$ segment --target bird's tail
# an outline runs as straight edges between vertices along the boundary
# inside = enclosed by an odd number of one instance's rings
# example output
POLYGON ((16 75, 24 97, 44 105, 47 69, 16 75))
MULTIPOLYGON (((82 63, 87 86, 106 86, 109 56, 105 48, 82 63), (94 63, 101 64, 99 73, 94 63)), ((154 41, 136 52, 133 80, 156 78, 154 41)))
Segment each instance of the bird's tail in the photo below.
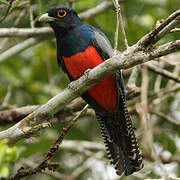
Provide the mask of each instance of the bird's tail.
POLYGON ((111 164, 113 164, 114 165, 118 175, 121 175, 124 171, 126 176, 130 175, 134 172, 139 171, 142 167, 143 169, 142 157, 139 149, 137 143, 133 126, 126 105, 125 99, 124 99, 122 94, 121 93, 121 98, 122 98, 119 104, 119 112, 115 114, 110 114, 106 116, 102 117, 102 116, 97 114, 97 116, 100 126, 101 131, 104 141, 106 148, 107 153, 109 158, 110 158, 111 164))

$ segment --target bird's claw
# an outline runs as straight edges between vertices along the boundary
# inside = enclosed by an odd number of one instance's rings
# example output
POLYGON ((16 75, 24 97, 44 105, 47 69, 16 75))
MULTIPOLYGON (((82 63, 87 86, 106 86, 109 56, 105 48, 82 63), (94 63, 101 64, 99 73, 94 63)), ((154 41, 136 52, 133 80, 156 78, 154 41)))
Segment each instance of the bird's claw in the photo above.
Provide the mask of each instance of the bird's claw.
POLYGON ((84 75, 88 77, 88 73, 92 70, 89 68, 84 71, 84 75))
POLYGON ((67 88, 69 89, 73 89, 72 86, 72 82, 69 83, 67 88))
POLYGON ((74 81, 73 81, 69 83, 67 88, 70 89, 75 90, 76 88, 74 86, 74 81))

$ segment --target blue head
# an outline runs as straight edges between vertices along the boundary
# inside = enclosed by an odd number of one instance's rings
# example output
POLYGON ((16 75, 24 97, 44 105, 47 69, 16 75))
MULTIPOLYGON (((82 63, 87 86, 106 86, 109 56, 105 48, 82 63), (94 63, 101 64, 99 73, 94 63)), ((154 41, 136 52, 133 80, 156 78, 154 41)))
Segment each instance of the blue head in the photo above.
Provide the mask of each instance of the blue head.
POLYGON ((72 9, 68 7, 62 6, 55 6, 50 8, 49 8, 46 14, 43 14, 39 19, 39 21, 43 21, 48 22, 55 32, 56 33, 58 33, 63 34, 69 30, 81 25, 82 23, 76 12, 72 9))

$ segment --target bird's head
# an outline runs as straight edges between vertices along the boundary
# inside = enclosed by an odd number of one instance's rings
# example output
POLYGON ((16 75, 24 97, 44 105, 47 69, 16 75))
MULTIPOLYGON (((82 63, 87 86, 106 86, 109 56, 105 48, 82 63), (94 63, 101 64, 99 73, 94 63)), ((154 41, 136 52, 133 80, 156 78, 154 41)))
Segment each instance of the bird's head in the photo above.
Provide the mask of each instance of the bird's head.
POLYGON ((59 31, 58 32, 64 31, 63 32, 78 26, 82 24, 82 23, 76 12, 72 9, 68 7, 62 6, 56 6, 48 9, 47 13, 43 14, 39 19, 40 22, 48 22, 50 25, 54 30, 55 32, 59 31))

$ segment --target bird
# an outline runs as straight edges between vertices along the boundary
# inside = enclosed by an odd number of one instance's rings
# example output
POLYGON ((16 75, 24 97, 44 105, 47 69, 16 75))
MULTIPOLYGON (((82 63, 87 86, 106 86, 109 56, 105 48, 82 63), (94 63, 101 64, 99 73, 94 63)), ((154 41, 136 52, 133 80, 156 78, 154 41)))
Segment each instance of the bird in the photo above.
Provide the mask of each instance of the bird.
MULTIPOLYGON (((142 156, 139 148, 137 142, 134 129, 132 123, 126 104, 126 93, 122 73, 120 70, 109 76, 90 88, 80 96, 94 109, 100 128, 100 129, 104 142, 106 151, 112 165, 114 165, 117 174, 121 176, 123 173, 126 176, 130 175, 142 169, 143 165, 142 156)), ((69 7, 60 5, 49 8, 45 14, 41 15, 39 19, 40 22, 47 22, 54 31, 56 39, 57 49, 57 60, 58 64, 68 76, 71 82, 84 75, 87 71, 92 69, 110 58, 114 55, 114 51, 106 35, 99 29, 86 24, 81 21, 76 11, 69 7)))

